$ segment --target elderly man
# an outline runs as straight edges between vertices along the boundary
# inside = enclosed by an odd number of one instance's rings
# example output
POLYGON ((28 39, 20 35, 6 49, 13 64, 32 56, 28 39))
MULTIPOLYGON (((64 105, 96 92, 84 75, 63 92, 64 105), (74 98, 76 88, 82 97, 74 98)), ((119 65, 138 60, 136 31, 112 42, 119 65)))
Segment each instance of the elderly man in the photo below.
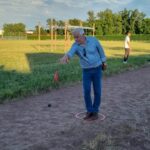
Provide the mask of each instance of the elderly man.
POLYGON ((95 37, 87 36, 84 35, 84 30, 81 28, 75 28, 72 33, 75 40, 75 41, 69 51, 61 58, 61 62, 64 63, 68 63, 68 62, 74 55, 75 53, 80 59, 80 65, 82 69, 83 87, 84 98, 87 112, 85 117, 82 119, 87 120, 94 120, 98 119, 98 114, 101 101, 101 88, 102 70, 106 69, 106 59, 103 48, 102 47, 99 42, 95 37), (91 91, 91 84, 93 84, 94 95, 94 99, 92 102, 91 91))

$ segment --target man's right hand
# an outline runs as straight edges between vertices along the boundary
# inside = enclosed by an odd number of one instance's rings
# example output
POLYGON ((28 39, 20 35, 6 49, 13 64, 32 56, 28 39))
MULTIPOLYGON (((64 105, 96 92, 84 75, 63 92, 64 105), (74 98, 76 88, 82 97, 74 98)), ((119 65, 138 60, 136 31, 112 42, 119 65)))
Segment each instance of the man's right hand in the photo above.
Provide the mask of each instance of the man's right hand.
POLYGON ((69 57, 66 55, 65 55, 60 59, 60 63, 63 64, 67 64, 69 61, 69 57))

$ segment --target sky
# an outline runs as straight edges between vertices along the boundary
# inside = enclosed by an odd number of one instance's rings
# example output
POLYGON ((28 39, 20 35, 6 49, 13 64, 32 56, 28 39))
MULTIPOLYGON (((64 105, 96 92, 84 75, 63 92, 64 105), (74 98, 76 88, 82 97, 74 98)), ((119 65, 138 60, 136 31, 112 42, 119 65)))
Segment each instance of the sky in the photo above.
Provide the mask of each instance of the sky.
POLYGON ((44 27, 46 27, 47 22, 45 21, 50 18, 54 18, 57 20, 66 20, 75 18, 80 19, 85 21, 88 17, 87 12, 92 9, 95 13, 102 11, 103 11, 108 8, 112 10, 114 13, 122 10, 125 8, 129 10, 132 10, 137 9, 141 12, 144 12, 146 15, 146 17, 150 17, 150 0, 0 0, 0 29, 2 29, 4 23, 18 23, 20 22, 25 24, 26 25, 26 29, 34 29, 36 25, 40 22, 40 24, 44 27))

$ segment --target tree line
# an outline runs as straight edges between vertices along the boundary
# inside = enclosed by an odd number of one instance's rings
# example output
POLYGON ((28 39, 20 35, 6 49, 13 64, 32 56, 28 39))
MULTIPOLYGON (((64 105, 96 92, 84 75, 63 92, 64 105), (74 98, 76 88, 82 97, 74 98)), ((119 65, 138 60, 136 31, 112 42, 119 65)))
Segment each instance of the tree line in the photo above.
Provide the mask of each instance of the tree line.
MULTIPOLYGON (((76 18, 72 19, 69 19, 68 22, 71 25, 75 25, 79 26, 82 22, 82 25, 85 26, 93 27, 93 23, 95 26, 95 34, 98 35, 119 35, 124 34, 128 31, 129 31, 133 34, 150 34, 150 18, 146 18, 146 15, 142 12, 141 12, 137 9, 133 10, 129 10, 125 9, 117 13, 113 13, 111 9, 107 9, 103 11, 100 11, 96 13, 92 10, 88 11, 87 14, 87 18, 86 22, 76 18)), ((4 24, 3 26, 4 34, 13 33, 25 33, 25 28, 26 26, 22 23, 16 23, 14 24, 4 24)), ((49 27, 49 29, 44 29, 46 28, 42 27, 40 29, 41 34, 45 35, 49 33, 50 33, 51 20, 53 23, 54 25, 57 24, 57 26, 65 26, 65 22, 62 20, 58 20, 54 19, 52 20, 50 18, 48 19, 47 20, 47 24, 49 27)), ((64 30, 63 29, 59 29, 57 30, 58 34, 62 35, 64 34, 64 30)), ((37 26, 35 26, 34 32, 35 34, 39 32, 38 28, 38 24, 37 26)), ((88 34, 91 34, 92 31, 89 30, 85 32, 88 34)))

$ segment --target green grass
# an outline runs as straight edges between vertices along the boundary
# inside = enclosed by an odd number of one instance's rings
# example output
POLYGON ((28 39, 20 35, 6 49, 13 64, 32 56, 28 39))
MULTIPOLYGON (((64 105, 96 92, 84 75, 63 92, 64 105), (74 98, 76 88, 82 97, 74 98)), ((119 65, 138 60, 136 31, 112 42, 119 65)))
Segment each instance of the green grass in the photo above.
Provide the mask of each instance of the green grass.
MULTIPOLYGON (((0 102, 7 100, 11 100, 14 98, 18 97, 31 95, 39 93, 39 92, 48 91, 53 88, 57 88, 65 84, 66 85, 74 82, 81 81, 81 69, 79 65, 78 59, 76 56, 67 66, 59 64, 59 60, 64 54, 66 49, 69 49, 70 45, 62 41, 58 41, 52 45, 50 41, 0 41, 0 98, 0 102), (59 71, 60 82, 56 84, 53 80, 53 76, 55 71, 59 71)), ((108 69, 104 73, 104 75, 108 76, 128 70, 134 69, 149 63, 147 60, 150 59, 150 42, 132 42, 132 50, 130 59, 128 64, 122 64, 122 58, 124 53, 123 46, 123 42, 117 41, 102 41, 101 43, 105 50, 106 54, 108 58, 108 69)))

